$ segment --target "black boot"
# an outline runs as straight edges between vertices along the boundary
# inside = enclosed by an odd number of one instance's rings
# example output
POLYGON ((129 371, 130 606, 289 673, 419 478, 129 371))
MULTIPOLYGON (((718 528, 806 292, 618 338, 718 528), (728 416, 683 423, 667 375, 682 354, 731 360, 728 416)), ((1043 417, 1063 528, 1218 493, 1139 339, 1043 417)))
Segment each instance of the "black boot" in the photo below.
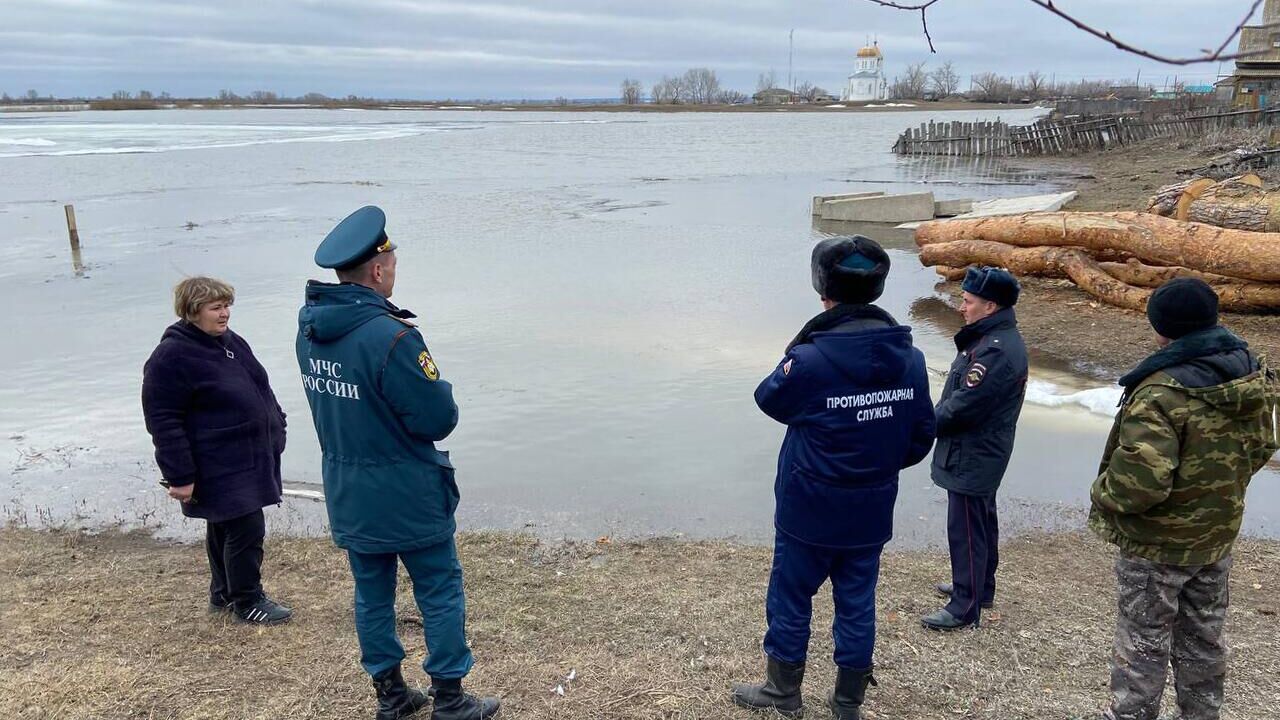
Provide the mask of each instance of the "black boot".
POLYGON ((496 697, 476 697, 463 692, 460 679, 452 679, 446 680, 433 678, 432 685, 434 692, 434 704, 430 720, 486 720, 494 716, 499 710, 500 702, 496 697))
POLYGON ((860 720, 860 707, 863 703, 867 686, 877 684, 872 674, 871 668, 857 669, 838 667, 835 686, 832 694, 829 699, 829 703, 836 720, 860 720))
POLYGON ((409 717, 428 704, 428 697, 418 690, 409 688, 403 678, 400 666, 398 665, 381 673, 373 678, 378 701, 376 720, 398 720, 409 717))
POLYGON ((734 685, 732 692, 733 701, 740 706, 755 709, 774 709, 784 716, 797 717, 801 714, 802 708, 801 686, 805 667, 804 663, 796 664, 785 663, 767 656, 766 679, 762 685, 734 685))

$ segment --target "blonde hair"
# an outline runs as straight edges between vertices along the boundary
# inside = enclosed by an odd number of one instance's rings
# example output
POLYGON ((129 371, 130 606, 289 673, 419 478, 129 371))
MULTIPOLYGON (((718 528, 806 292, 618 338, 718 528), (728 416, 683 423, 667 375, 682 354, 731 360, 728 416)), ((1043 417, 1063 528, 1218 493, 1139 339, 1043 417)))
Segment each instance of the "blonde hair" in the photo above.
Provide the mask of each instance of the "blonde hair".
POLYGON ((174 287, 174 312, 180 319, 191 321, 197 316, 202 306, 206 303, 224 301, 230 304, 234 304, 235 292, 232 286, 218 279, 200 276, 183 279, 174 287))

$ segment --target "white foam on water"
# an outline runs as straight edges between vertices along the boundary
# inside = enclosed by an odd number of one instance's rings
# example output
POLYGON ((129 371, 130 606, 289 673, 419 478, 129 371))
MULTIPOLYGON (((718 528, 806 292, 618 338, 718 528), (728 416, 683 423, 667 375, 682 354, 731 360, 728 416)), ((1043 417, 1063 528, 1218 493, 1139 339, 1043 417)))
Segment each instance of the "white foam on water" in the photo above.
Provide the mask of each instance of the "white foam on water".
POLYGON ((455 127, 418 125, 338 126, 326 125, 304 126, 272 125, 151 125, 123 124, 54 124, 41 126, 42 131, 66 135, 61 142, 39 138, 0 138, 0 148, 13 148, 8 152, 0 152, 0 158, 43 156, 66 156, 156 153, 172 151, 235 148, 262 145, 301 143, 337 143, 395 139, 459 129, 455 127), (44 149, 60 146, 57 150, 44 149))
POLYGON ((1044 380, 1032 379, 1027 382, 1025 401, 1033 404, 1052 408, 1078 406, 1094 414, 1110 417, 1115 415, 1122 391, 1119 386, 1112 386, 1092 388, 1071 392, 1064 392, 1062 387, 1044 380))
MULTIPOLYGON (((326 123, 318 124, 182 123, 93 122, 77 123, 61 121, 22 127, 0 127, 0 159, 39 156, 113 155, 230 148, 297 143, 339 143, 397 139, 456 130, 481 128, 485 123, 326 123)), ((569 120, 526 120, 519 124, 600 124, 615 121, 596 119, 569 120)))
POLYGON ((42 138, 0 138, 0 145, 20 146, 29 147, 47 147, 56 146, 56 142, 42 138))
MULTIPOLYGON (((514 124, 521 125, 579 125, 602 124, 610 124, 624 121, 617 120, 595 119, 584 119, 582 120, 540 120, 518 121, 514 124)), ((629 123, 635 121, 625 121, 629 123)))

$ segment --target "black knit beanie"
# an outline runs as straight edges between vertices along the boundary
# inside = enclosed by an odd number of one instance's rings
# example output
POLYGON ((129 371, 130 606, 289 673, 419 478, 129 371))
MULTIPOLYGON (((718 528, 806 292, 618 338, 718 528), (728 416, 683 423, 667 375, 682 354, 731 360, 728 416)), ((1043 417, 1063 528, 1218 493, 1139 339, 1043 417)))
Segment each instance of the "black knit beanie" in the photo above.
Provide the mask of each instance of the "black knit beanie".
POLYGON ((1208 284, 1198 278, 1176 278, 1166 282, 1153 292, 1147 303, 1147 316, 1152 326, 1161 336, 1171 339, 1177 339, 1196 331, 1208 329, 1218 325, 1219 298, 1208 284))

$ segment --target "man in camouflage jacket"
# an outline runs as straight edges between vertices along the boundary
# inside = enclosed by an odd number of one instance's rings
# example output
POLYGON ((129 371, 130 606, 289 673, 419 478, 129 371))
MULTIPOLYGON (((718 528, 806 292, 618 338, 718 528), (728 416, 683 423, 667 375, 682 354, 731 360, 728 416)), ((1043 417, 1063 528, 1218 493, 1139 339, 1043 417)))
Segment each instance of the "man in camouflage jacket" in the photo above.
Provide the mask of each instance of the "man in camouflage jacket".
POLYGON ((1226 666, 1223 636, 1232 548, 1242 522, 1245 491, 1250 480, 1279 447, 1273 415, 1276 395, 1271 376, 1247 348, 1247 343, 1217 324, 1217 295, 1201 280, 1182 278, 1167 282, 1152 295, 1146 310, 1162 347, 1119 380, 1125 391, 1091 495, 1090 528, 1117 547, 1118 615, 1111 675, 1111 703, 1104 716, 1109 720, 1157 720, 1168 667, 1172 663, 1178 706, 1183 720, 1217 720, 1222 705, 1226 666))

